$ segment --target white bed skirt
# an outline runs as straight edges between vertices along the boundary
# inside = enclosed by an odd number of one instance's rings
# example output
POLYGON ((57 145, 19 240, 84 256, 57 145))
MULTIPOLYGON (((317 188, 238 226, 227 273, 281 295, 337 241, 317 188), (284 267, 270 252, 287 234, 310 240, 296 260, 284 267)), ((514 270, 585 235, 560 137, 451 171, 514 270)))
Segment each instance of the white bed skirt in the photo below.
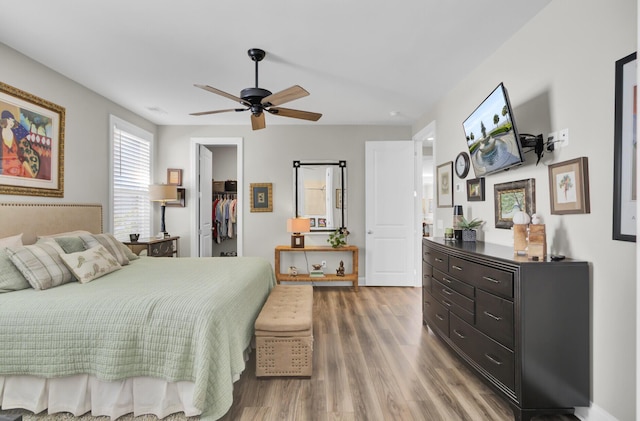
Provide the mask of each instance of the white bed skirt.
POLYGON ((135 416, 146 414, 154 414, 160 419, 177 412, 184 412, 186 416, 200 415, 201 411, 191 405, 195 383, 186 381, 172 382, 150 377, 141 377, 111 382, 101 381, 91 375, 84 374, 61 378, 49 379, 31 376, 0 376, 0 408, 4 410, 20 408, 39 413, 47 409, 49 414, 60 412, 68 412, 78 416, 91 412, 92 416, 109 416, 112 420, 131 412, 135 416))

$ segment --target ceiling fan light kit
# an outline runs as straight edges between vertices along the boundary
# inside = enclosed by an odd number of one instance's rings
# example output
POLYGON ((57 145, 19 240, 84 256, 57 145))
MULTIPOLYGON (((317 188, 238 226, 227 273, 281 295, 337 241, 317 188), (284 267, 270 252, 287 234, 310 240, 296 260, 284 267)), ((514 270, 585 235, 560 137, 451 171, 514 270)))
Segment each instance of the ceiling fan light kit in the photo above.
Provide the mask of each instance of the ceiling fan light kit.
POLYGON ((301 87, 297 85, 292 86, 284 90, 274 93, 266 89, 258 87, 258 64, 266 55, 266 51, 256 48, 248 49, 248 55, 255 63, 255 87, 246 88, 241 90, 239 97, 225 92, 207 85, 195 84, 196 87, 227 98, 242 104, 245 108, 238 108, 217 110, 191 113, 190 115, 197 116, 229 112, 251 111, 251 121, 253 130, 258 130, 266 127, 264 112, 279 116, 314 121, 318 121, 322 114, 313 112, 283 108, 276 108, 276 106, 310 95, 307 91, 301 87))

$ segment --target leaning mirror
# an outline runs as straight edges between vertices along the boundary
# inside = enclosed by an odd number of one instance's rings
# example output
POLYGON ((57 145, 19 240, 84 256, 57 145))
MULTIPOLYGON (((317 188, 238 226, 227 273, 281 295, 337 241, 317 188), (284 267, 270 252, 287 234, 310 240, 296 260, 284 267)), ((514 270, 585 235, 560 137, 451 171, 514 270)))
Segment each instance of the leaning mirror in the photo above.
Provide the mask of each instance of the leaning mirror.
POLYGON ((303 217, 311 219, 311 232, 326 231, 334 231, 339 228, 346 228, 346 161, 315 161, 311 162, 293 161, 294 181, 294 191, 295 217, 303 217))

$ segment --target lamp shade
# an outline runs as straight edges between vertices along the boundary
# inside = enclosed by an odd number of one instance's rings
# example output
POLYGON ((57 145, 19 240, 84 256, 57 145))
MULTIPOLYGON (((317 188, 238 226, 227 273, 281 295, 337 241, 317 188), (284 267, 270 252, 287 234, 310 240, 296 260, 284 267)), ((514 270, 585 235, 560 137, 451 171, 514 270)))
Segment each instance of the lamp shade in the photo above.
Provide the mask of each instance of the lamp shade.
POLYGON ((287 232, 294 233, 310 232, 310 218, 289 218, 287 221, 287 232))
POLYGON ((171 185, 159 184, 161 185, 149 185, 149 195, 150 201, 157 201, 162 202, 173 201, 177 200, 177 186, 171 185))

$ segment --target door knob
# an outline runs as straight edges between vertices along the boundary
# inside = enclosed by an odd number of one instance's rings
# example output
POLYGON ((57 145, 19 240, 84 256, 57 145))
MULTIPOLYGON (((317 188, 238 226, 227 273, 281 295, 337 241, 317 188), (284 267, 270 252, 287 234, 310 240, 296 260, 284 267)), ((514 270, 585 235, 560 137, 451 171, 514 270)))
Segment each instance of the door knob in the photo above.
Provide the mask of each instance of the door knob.
POLYGON ((368 234, 373 234, 373 231, 372 230, 368 230, 367 233, 368 234))

